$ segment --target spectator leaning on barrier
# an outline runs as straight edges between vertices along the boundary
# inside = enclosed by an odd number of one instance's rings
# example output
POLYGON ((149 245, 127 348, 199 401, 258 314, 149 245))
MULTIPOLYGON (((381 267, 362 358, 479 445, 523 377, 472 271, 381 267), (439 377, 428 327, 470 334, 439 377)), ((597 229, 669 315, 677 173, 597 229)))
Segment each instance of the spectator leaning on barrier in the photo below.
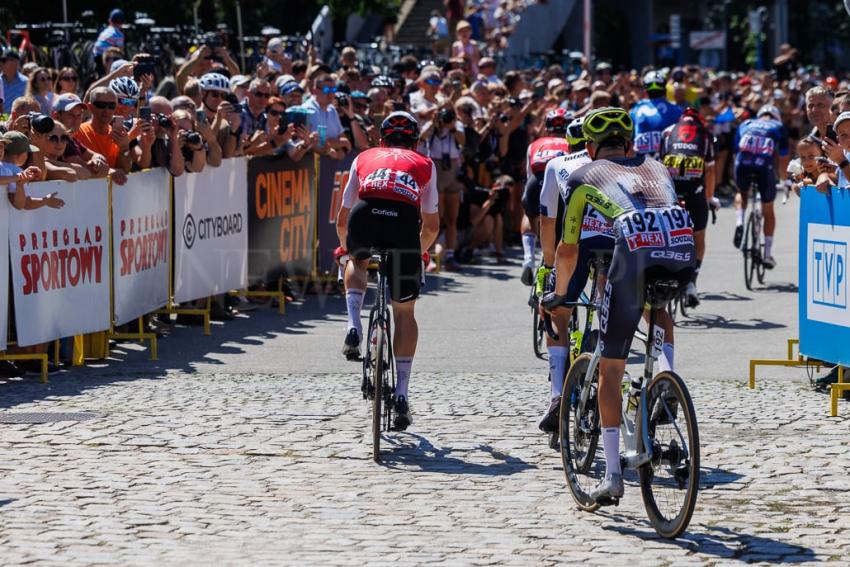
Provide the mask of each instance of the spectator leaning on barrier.
POLYGON ((366 125, 362 117, 357 114, 354 109, 354 103, 349 93, 336 92, 334 104, 337 110, 344 135, 355 149, 363 151, 369 147, 369 142, 366 133, 366 125))
POLYGON ((318 133, 319 142, 314 151, 321 154, 326 155, 334 159, 341 159, 351 148, 350 142, 342 136, 343 131, 339 116, 333 104, 334 96, 337 90, 334 79, 328 75, 323 75, 313 80, 313 97, 301 106, 311 112, 307 119, 307 124, 310 131, 318 133))
MULTIPOLYGON (((200 79, 200 85, 203 91, 202 103, 200 107, 204 112, 203 117, 199 122, 205 121, 209 124, 221 151, 221 157, 228 158, 237 155, 241 150, 239 131, 241 123, 241 109, 230 90, 230 81, 223 75, 213 72, 204 74, 200 79)), ((210 155, 209 164, 216 166, 220 163, 220 159, 216 160, 213 155, 210 155)))
POLYGON ((28 135, 30 126, 30 113, 39 113, 41 107, 36 100, 30 97, 23 96, 17 98, 12 105, 8 121, 2 126, 6 130, 16 130, 28 135))
POLYGON ((837 142, 829 137, 824 137, 821 143, 822 148, 830 160, 837 165, 833 175, 822 173, 818 176, 817 189, 822 192, 828 192, 830 185, 836 185, 840 188, 845 189, 850 188, 850 158, 850 122, 850 112, 845 112, 840 114, 834 125, 834 130, 837 137, 837 142))
POLYGON ((20 64, 20 56, 16 49, 9 48, 5 48, 0 55, 0 63, 2 63, 2 86, 4 99, 2 108, 7 109, 11 108, 17 98, 24 96, 28 82, 28 78, 20 72, 19 68, 20 64))
POLYGON ((91 173, 85 166, 65 161, 63 156, 70 139, 67 130, 63 124, 53 120, 53 127, 50 132, 42 133, 34 130, 30 137, 33 144, 39 148, 44 163, 46 174, 46 180, 61 180, 71 182, 91 178, 91 173))
POLYGON ((90 120, 82 124, 74 136, 77 141, 90 150, 104 156, 110 167, 109 173, 119 185, 126 182, 126 173, 131 169, 130 140, 126 130, 121 120, 114 120, 117 103, 117 97, 111 90, 105 87, 98 87, 90 92, 91 102, 87 105, 92 116, 90 120))
POLYGON ((185 164, 181 147, 179 143, 173 143, 176 133, 175 125, 171 119, 172 109, 169 101, 162 96, 155 96, 150 100, 151 118, 151 124, 154 134, 154 138, 150 150, 150 167, 164 167, 175 177, 182 175, 185 169, 185 164))
POLYGON ((172 132, 176 132, 176 139, 181 149, 185 164, 185 168, 187 172, 199 172, 203 170, 207 163, 205 150, 202 136, 195 129, 195 122, 192 115, 188 110, 178 109, 173 112, 171 116, 174 126, 172 132))
POLYGON ((82 123, 85 104, 75 94, 62 94, 55 98, 52 116, 54 120, 64 125, 69 136, 69 141, 66 145, 62 160, 66 162, 79 165, 88 168, 91 177, 105 177, 109 171, 109 166, 104 156, 91 151, 77 141, 74 136, 82 123))

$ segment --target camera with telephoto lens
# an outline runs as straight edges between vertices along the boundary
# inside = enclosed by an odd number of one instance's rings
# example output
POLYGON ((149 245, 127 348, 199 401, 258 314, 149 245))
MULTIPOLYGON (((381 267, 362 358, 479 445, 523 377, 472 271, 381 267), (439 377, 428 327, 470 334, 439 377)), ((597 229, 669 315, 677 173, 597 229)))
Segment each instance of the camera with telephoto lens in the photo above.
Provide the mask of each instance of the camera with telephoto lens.
POLYGON ((186 136, 186 143, 193 145, 202 145, 202 140, 201 135, 197 132, 193 131, 189 131, 186 136))
POLYGON ((438 114, 438 118, 441 124, 446 125, 450 125, 454 123, 456 119, 456 114, 452 108, 442 108, 438 114))
POLYGON ((48 134, 53 131, 55 124, 54 120, 49 116, 36 112, 30 112, 28 115, 30 122, 30 126, 33 131, 42 134, 48 134))
POLYGON ((172 127, 172 122, 169 116, 160 113, 156 115, 156 119, 158 124, 161 128, 170 130, 172 127))

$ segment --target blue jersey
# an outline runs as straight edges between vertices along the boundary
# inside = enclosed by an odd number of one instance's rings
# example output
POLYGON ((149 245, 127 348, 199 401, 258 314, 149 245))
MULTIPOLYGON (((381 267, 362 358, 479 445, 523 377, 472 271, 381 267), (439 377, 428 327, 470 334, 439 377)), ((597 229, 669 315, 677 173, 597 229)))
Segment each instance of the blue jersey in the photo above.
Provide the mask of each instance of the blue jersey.
POLYGON ((634 123, 635 140, 634 145, 637 154, 657 154, 659 150, 663 131, 668 127, 676 123, 682 114, 682 109, 678 105, 668 102, 664 97, 653 99, 644 99, 637 103, 630 112, 631 117, 634 123))
POLYGON ((773 119, 764 120, 760 118, 745 121, 737 128, 735 143, 736 156, 735 165, 753 166, 766 169, 773 169, 775 156, 786 156, 789 151, 789 143, 787 134, 781 122, 773 119))

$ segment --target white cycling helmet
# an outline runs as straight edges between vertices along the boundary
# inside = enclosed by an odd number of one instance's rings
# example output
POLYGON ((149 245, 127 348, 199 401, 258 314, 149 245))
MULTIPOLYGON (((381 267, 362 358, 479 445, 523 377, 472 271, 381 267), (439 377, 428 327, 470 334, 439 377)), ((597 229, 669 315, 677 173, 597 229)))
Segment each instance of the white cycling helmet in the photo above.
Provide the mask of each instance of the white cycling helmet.
POLYGON ((765 115, 768 115, 774 119, 781 121, 781 114, 779 110, 776 106, 768 104, 764 104, 759 110, 757 114, 759 118, 765 115))
POLYGON ((133 98, 138 98, 139 92, 139 88, 136 82, 131 77, 119 77, 110 81, 109 87, 118 97, 133 98))
POLYGON ((214 91, 218 91, 228 93, 230 92, 230 83, 229 79, 220 73, 211 72, 202 75, 199 81, 202 88, 205 92, 214 91))

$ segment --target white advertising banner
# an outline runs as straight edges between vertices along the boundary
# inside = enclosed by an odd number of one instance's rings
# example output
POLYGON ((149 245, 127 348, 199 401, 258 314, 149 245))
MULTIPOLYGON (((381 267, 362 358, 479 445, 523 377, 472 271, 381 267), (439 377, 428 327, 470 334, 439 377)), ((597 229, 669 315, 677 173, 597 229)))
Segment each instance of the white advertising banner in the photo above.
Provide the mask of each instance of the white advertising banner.
POLYGON ((163 167, 130 175, 126 184, 122 186, 113 183, 112 192, 114 311, 114 321, 116 325, 121 325, 164 306, 168 299, 169 211, 169 190, 170 176, 163 167))
MULTIPOLYGON (((7 345, 8 317, 9 280, 8 276, 9 270, 9 247, 8 242, 9 232, 8 228, 9 224, 9 211, 10 207, 8 199, 4 197, 0 199, 0 351, 5 350, 7 345)), ((6 187, 2 187, 1 189, 5 191, 6 187)))
POLYGON ((59 338, 106 330, 110 328, 108 213, 108 181, 104 178, 73 183, 49 182, 27 185, 27 194, 32 197, 43 197, 52 192, 66 202, 62 209, 42 208, 26 211, 11 209, 9 216, 9 240, 18 345, 25 346, 47 342, 59 338))
POLYGON ((174 300, 181 303, 245 287, 247 283, 247 252, 248 238, 247 215, 247 167, 245 158, 224 159, 219 168, 208 167, 200 173, 185 174, 174 179, 175 267, 174 300))

